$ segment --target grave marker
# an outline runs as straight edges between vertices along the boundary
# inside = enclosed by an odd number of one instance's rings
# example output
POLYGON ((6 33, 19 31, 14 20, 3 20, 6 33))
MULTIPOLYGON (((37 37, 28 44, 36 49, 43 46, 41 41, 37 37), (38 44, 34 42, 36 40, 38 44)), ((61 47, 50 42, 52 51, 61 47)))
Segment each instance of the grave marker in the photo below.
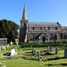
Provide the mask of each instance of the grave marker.
POLYGON ((58 54, 58 48, 56 46, 55 54, 58 54))
POLYGON ((0 45, 0 54, 1 52, 2 47, 0 45))
POLYGON ((39 51, 38 54, 38 61, 42 62, 40 61, 42 61, 41 56, 39 51))
POLYGON ((51 52, 51 47, 48 47, 48 52, 51 52))
POLYGON ((65 48, 64 51, 64 57, 67 58, 67 48, 65 48))
POLYGON ((15 56, 16 54, 14 47, 12 50, 11 48, 11 56, 15 56))

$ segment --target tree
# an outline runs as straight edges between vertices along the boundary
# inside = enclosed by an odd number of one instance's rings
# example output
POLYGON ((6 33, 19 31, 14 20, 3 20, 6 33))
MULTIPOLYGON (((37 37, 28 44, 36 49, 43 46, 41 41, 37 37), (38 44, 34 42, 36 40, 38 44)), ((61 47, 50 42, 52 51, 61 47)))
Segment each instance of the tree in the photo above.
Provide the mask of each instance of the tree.
POLYGON ((20 28, 19 27, 15 22, 8 20, 3 19, 5 20, 0 20, 0 38, 8 38, 8 42, 9 44, 12 40, 14 43, 15 39, 15 37, 16 39, 18 35, 18 31, 16 31, 20 28))

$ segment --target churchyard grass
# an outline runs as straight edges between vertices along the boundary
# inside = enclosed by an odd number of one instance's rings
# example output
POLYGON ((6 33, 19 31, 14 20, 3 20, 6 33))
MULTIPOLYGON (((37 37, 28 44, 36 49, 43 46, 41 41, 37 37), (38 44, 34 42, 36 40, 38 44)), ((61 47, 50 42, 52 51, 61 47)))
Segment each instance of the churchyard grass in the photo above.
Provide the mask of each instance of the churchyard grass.
MULTIPOLYGON (((46 62, 48 61, 42 62, 40 62, 32 60, 25 60, 20 58, 18 59, 5 60, 6 62, 6 66, 9 67, 49 67, 47 66, 52 67, 63 67, 63 66, 59 64, 67 61, 67 59, 63 59, 54 61, 50 61, 46 62)), ((64 67, 65 67, 65 66, 64 65, 64 67)))
MULTIPOLYGON (((63 59, 63 58, 62 59, 54 60, 48 60, 48 59, 57 57, 63 57, 64 56, 64 50, 63 52, 64 48, 62 47, 58 47, 59 52, 56 56, 56 54, 47 56, 42 56, 42 59, 45 59, 46 61, 39 62, 38 60, 34 60, 30 59, 32 60, 26 59, 24 58, 32 58, 30 57, 38 59, 38 56, 33 56, 32 52, 31 54, 32 48, 28 47, 24 47, 24 48, 17 49, 16 51, 18 54, 16 55, 20 57, 19 58, 15 58, 9 59, 0 59, 0 62, 3 62, 3 60, 5 61, 6 67, 65 67, 67 66, 63 66, 62 63, 67 63, 67 59, 63 59)), ((12 48, 16 48, 19 47, 15 45, 11 45, 7 50, 3 50, 3 48, 1 52, 3 54, 11 51, 12 48)), ((35 47, 33 48, 37 50, 36 51, 48 50, 46 49, 49 47, 35 47)), ((53 45, 52 49, 52 53, 55 53, 55 50, 56 46, 54 47, 53 45)))

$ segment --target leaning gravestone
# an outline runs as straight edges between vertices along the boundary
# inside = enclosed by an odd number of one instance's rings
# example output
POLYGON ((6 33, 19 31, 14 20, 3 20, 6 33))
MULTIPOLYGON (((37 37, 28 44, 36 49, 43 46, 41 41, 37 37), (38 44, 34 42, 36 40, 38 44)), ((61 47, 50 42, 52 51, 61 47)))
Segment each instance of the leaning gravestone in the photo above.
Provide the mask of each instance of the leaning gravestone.
POLYGON ((16 54, 16 53, 15 49, 11 49, 11 56, 15 56, 16 54))
POLYGON ((64 51, 64 57, 67 58, 67 48, 65 48, 64 51))
POLYGON ((56 46, 55 53, 56 54, 58 54, 58 48, 56 46))

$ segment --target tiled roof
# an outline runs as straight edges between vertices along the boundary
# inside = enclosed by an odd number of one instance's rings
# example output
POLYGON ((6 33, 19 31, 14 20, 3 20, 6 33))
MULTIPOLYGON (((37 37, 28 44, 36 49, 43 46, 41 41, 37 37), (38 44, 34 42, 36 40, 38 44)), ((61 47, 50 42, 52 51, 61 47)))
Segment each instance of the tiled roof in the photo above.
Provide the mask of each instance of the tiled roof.
POLYGON ((37 26, 43 26, 41 27, 45 26, 45 27, 49 26, 49 27, 53 26, 57 26, 60 25, 56 22, 28 22, 28 24, 30 27, 37 26))

